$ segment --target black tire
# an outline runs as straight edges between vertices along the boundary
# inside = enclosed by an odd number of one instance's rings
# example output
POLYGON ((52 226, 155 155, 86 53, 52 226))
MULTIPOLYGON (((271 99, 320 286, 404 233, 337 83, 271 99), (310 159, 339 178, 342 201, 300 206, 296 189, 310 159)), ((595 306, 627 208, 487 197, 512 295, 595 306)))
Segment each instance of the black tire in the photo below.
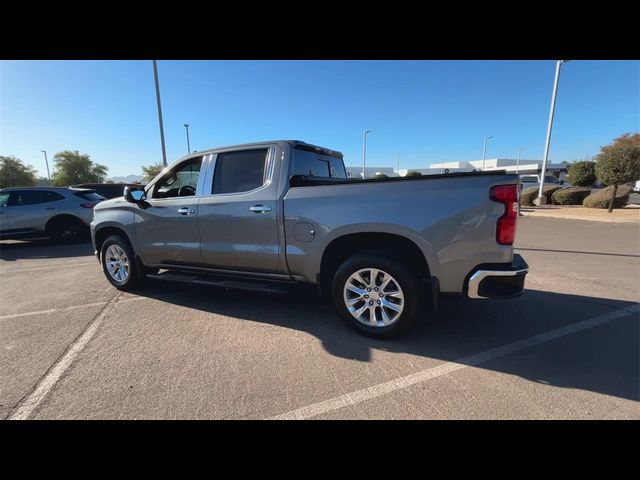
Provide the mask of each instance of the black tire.
POLYGON ((348 326, 363 334, 377 338, 391 338, 399 335, 407 330, 415 322, 421 311, 421 298, 418 279, 399 261, 390 258, 382 252, 367 251, 356 254, 347 259, 337 270, 334 275, 331 288, 332 296, 332 302, 338 314, 348 326), (404 298, 404 303, 402 311, 398 318, 388 325, 380 326, 366 325, 354 317, 347 308, 344 297, 344 288, 351 275, 360 270, 372 268, 381 270, 392 276, 402 290, 404 298))
POLYGON ((134 251, 128 241, 119 235, 111 235, 102 244, 100 252, 100 261, 106 278, 113 286, 120 290, 126 291, 134 289, 140 285, 143 279, 136 265, 136 259, 134 251), (115 259, 108 254, 109 247, 114 245, 124 252, 128 261, 128 268, 125 268, 126 274, 126 278, 120 282, 109 273, 108 261, 109 262, 115 259))
POLYGON ((47 227, 47 233, 55 243, 63 243, 65 244, 83 242, 89 239, 89 229, 80 219, 72 217, 55 218, 47 227))

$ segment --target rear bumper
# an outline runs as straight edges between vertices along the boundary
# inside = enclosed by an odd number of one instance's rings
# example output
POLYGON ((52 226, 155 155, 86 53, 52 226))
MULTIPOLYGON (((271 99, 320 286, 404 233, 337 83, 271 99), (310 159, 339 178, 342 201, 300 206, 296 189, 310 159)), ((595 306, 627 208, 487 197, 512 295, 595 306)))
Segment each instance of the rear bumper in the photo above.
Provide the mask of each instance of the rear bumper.
POLYGON ((473 270, 468 277, 466 290, 468 298, 474 299, 491 298, 509 298, 521 295, 524 291, 525 278, 528 271, 528 265, 520 255, 514 254, 512 263, 505 265, 480 265, 473 270))

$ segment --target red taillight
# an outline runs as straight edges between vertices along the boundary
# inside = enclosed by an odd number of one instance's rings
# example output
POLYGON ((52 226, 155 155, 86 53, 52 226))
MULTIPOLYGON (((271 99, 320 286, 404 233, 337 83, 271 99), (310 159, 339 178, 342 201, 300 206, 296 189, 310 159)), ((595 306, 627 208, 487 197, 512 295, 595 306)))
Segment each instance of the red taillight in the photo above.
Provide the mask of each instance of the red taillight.
POLYGON ((86 203, 80 204, 82 207, 87 208, 94 208, 97 203, 98 202, 93 202, 89 203, 86 203))
POLYGON ((496 235, 496 239, 499 244, 505 245, 509 245, 513 244, 515 238, 516 226, 518 216, 519 192, 517 183, 512 185, 493 186, 490 191, 490 197, 492 201, 502 203, 505 207, 505 213, 497 220, 496 235))

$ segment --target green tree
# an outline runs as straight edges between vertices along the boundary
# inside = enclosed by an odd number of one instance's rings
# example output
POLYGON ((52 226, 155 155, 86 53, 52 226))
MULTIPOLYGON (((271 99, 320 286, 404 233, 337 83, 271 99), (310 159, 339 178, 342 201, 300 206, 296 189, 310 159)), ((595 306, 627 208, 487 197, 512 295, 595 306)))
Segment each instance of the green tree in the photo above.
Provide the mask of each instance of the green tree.
POLYGON ((602 147, 600 153, 597 157, 597 163, 595 167, 595 172, 599 180, 606 185, 610 186, 613 185, 612 194, 609 204, 609 214, 613 209, 618 186, 630 182, 640 179, 640 133, 634 134, 627 133, 617 138, 610 144, 602 147))
POLYGON ((19 159, 13 156, 0 156, 0 188, 20 186, 35 186, 37 181, 36 171, 32 166, 26 165, 19 159))
POLYGON ((589 187, 596 182, 595 166, 595 162, 591 161, 579 161, 568 166, 567 180, 574 186, 589 187))
POLYGON ((104 183, 107 173, 108 167, 92 162, 88 154, 81 154, 77 151, 72 151, 66 150, 55 154, 54 159, 56 167, 56 171, 53 177, 54 184, 58 186, 63 186, 81 183, 104 183))
POLYGON ((164 169, 164 165, 161 163, 157 163, 149 166, 142 166, 143 173, 144 177, 147 182, 151 181, 154 178, 164 169))
POLYGON ((416 171, 410 171, 404 176, 407 177, 422 176, 422 174, 420 172, 416 171))

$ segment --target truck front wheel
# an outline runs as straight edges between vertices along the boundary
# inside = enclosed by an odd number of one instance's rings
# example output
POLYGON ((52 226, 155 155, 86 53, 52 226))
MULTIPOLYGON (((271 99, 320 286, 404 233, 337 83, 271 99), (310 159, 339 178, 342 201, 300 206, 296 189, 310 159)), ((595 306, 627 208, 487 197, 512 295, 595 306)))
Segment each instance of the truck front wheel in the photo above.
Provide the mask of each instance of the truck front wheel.
POLYGON ((351 328, 373 337, 382 338, 389 338, 400 334, 413 324, 419 313, 418 281, 410 271, 399 262, 388 259, 384 254, 376 252, 362 252, 349 258, 339 267, 334 276, 332 286, 332 298, 334 306, 340 316, 351 328))
POLYGON ((108 281, 119 290, 128 290, 132 289, 138 285, 140 281, 139 275, 134 263, 135 259, 134 253, 128 241, 117 235, 111 235, 102 243, 101 250, 100 259, 104 273, 108 281))

